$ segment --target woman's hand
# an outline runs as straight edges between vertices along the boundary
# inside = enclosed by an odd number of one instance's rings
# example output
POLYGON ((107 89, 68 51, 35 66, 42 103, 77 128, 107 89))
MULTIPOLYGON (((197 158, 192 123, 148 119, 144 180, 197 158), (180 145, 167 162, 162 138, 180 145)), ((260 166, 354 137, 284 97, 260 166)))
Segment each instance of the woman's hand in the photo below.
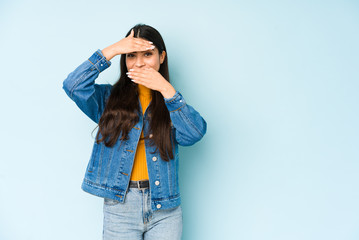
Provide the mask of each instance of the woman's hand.
POLYGON ((101 50, 103 54, 109 62, 114 56, 127 53, 141 51, 145 51, 150 49, 154 49, 155 47, 152 42, 139 38, 134 38, 134 30, 132 29, 130 34, 128 37, 124 38, 117 42, 101 50))
POLYGON ((176 91, 173 87, 159 72, 152 68, 146 67, 148 68, 139 68, 131 69, 125 74, 127 74, 129 78, 131 78, 133 82, 143 85, 148 88, 159 91, 164 97, 165 98, 169 98, 173 97, 176 92, 176 91))

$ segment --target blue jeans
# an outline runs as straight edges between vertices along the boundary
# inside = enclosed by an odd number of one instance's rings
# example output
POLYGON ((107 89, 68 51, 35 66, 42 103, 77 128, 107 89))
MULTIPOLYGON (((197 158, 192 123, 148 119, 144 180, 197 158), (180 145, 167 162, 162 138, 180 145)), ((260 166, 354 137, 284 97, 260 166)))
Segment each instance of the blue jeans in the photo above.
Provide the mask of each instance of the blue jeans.
POLYGON ((150 193, 148 188, 145 189, 129 188, 124 203, 120 203, 119 201, 107 198, 104 198, 103 213, 104 213, 103 232, 103 240, 135 240, 139 239, 152 240, 180 240, 182 235, 182 210, 181 206, 172 209, 152 211, 150 207, 150 193))

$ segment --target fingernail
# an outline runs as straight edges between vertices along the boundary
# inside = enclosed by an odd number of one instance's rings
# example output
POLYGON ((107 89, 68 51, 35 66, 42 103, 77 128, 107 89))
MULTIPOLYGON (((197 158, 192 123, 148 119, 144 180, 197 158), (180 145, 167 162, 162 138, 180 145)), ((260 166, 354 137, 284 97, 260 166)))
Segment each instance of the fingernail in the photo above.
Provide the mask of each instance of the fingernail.
POLYGON ((134 71, 134 69, 130 69, 129 71, 134 71))
POLYGON ((153 42, 149 41, 150 44, 153 44, 153 42))

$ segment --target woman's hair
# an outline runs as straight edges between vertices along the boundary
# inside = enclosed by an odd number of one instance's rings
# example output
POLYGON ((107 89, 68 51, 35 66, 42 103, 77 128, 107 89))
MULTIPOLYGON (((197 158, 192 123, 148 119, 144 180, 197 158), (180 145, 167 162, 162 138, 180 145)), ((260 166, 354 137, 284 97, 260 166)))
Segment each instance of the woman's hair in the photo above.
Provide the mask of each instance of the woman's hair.
MULTIPOLYGON (((97 143, 103 141, 107 147, 113 147, 119 137, 122 140, 129 140, 128 134, 139 120, 139 113, 140 109, 138 97, 138 87, 126 74, 128 71, 126 64, 126 54, 121 54, 120 63, 121 74, 119 80, 113 85, 103 113, 98 123, 99 129, 96 138, 97 143), (98 139, 101 132, 102 138, 98 139)), ((149 127, 149 132, 152 133, 152 137, 144 136, 145 139, 149 139, 152 146, 156 146, 155 152, 159 150, 162 159, 168 161, 173 158, 173 138, 171 128, 171 121, 169 113, 164 101, 164 98, 160 92, 151 89, 152 101, 148 107, 149 127)), ((167 58, 167 51, 163 40, 159 32, 152 27, 144 24, 138 24, 133 27, 134 33, 134 37, 142 38, 152 42, 158 49, 160 55, 162 51, 166 51, 165 59, 160 66, 159 73, 170 83, 167 58)), ((126 35, 126 37, 130 35, 131 29, 126 35)))

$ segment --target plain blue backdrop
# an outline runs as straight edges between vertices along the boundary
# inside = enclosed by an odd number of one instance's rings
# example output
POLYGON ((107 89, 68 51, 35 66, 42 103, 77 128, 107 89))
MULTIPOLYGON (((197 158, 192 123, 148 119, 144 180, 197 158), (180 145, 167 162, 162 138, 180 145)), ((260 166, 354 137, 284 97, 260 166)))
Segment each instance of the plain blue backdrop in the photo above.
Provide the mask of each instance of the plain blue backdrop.
MULTIPOLYGON (((208 122, 208 130, 203 140, 191 147, 180 147, 180 178, 184 222, 183 239, 294 240, 359 240, 359 146, 358 108, 359 72, 359 1, 340 0, 334 1, 279 1, 113 1, 39 1, 4 0, 0 2, 1 101, 0 220, 0 240, 23 240, 102 239, 102 199, 84 192, 80 188, 94 140, 96 124, 86 117, 67 96, 62 88, 63 79, 95 51, 106 47, 122 39, 130 28, 141 22, 157 28, 164 38, 168 52, 171 81, 187 100, 208 122)), ((114 83, 119 75, 119 55, 111 60, 112 66, 99 75, 97 83, 114 83)))

